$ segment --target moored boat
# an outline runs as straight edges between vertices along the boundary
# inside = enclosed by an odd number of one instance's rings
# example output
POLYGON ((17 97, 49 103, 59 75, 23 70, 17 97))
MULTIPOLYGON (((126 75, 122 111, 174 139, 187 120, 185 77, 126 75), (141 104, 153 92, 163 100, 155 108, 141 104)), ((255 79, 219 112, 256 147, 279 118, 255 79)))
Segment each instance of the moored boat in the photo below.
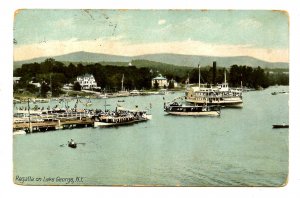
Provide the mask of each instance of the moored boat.
POLYGON ((17 131, 13 131, 13 135, 25 135, 26 133, 26 131, 24 130, 15 130, 17 131))
POLYGON ((279 129, 277 128, 289 128, 289 125, 284 123, 282 124, 275 124, 274 123, 273 128, 279 129))
POLYGON ((92 105, 92 102, 90 98, 87 99, 89 100, 85 103, 85 107, 86 105, 87 107, 92 105))
POLYGON ((99 116, 95 116, 94 119, 94 127, 103 126, 116 126, 120 125, 133 124, 135 121, 134 117, 131 115, 101 115, 99 116))
POLYGON ((200 65, 199 68, 199 82, 198 86, 191 86, 193 87, 188 86, 186 89, 186 102, 192 103, 198 105, 205 105, 203 104, 212 105, 216 105, 232 107, 243 107, 242 89, 235 88, 229 88, 228 84, 226 80, 226 72, 224 72, 224 82, 215 86, 210 85, 210 86, 204 85, 206 86, 201 85, 200 80, 200 65))
POLYGON ((137 90, 132 90, 130 93, 131 96, 136 96, 140 95, 140 92, 137 90))
POLYGON ((164 111, 169 114, 173 115, 177 115, 196 116, 216 116, 220 115, 221 111, 221 106, 219 105, 207 105, 207 103, 203 105, 191 105, 181 104, 175 100, 182 99, 182 97, 178 97, 180 98, 176 98, 171 102, 164 103, 164 111))
POLYGON ((133 115, 135 117, 136 121, 145 121, 150 120, 152 119, 152 115, 149 111, 145 110, 141 110, 137 108, 139 107, 137 105, 135 109, 127 109, 123 107, 117 107, 117 111, 124 113, 129 113, 133 115))
POLYGON ((137 109, 131 110, 121 107, 117 107, 115 111, 111 112, 103 112, 99 114, 92 117, 94 121, 94 127, 103 126, 111 126, 126 125, 135 123, 145 121, 152 119, 152 115, 146 112, 148 111, 144 110, 139 110, 137 109))
POLYGON ((172 115, 176 115, 193 116, 219 116, 221 112, 221 110, 220 106, 216 105, 209 106, 209 105, 196 106, 188 105, 190 106, 179 104, 176 102, 173 103, 165 106, 164 109, 165 112, 172 115))
POLYGON ((127 91, 123 90, 124 91, 119 91, 116 95, 116 97, 126 97, 130 95, 131 94, 127 91))
POLYGON ((284 91, 280 91, 278 92, 274 92, 270 93, 273 95, 282 94, 288 94, 288 92, 284 91))
POLYGON ((187 94, 186 99, 187 102, 196 104, 201 105, 207 104, 210 105, 219 105, 229 107, 242 107, 243 105, 243 100, 241 94, 241 92, 227 91, 220 91, 216 89, 210 88, 202 88, 195 87, 191 88, 189 93, 187 94))
POLYGON ((160 89, 158 93, 160 95, 166 95, 170 92, 166 89, 160 89))

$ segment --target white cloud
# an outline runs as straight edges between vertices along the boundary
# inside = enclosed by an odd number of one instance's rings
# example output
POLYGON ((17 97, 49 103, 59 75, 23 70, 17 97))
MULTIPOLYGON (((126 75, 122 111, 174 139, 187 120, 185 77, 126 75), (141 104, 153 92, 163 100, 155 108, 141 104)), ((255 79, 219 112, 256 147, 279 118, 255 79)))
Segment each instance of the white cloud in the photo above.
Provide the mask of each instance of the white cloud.
POLYGON ((148 43, 144 44, 133 44, 117 39, 104 39, 88 40, 84 41, 72 39, 64 41, 49 41, 45 43, 15 46, 14 53, 14 61, 25 60, 44 56, 49 57, 79 51, 83 51, 99 53, 103 53, 117 55, 131 56, 147 54, 164 53, 171 53, 195 55, 220 56, 251 56, 263 60, 274 62, 289 62, 289 53, 288 49, 275 49, 255 48, 249 45, 224 45, 212 44, 191 40, 189 39, 185 41, 148 43))
POLYGON ((166 23, 166 20, 165 19, 161 19, 158 21, 158 25, 162 25, 166 23))

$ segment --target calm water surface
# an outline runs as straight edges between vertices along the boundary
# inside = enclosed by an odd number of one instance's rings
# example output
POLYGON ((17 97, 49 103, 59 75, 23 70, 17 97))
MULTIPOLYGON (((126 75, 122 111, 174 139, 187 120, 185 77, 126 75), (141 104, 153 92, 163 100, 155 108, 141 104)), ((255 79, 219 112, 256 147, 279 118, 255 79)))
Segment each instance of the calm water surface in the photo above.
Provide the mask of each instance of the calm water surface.
MULTIPOLYGON (((37 133, 29 135, 15 135, 13 148, 14 168, 14 176, 38 178, 42 178, 41 181, 26 182, 22 184, 37 185, 132 185, 187 186, 279 186, 285 184, 288 173, 288 129, 272 129, 272 124, 288 123, 288 95, 284 94, 272 96, 270 92, 283 90, 288 91, 288 87, 272 87, 265 90, 244 93, 244 107, 240 109, 222 109, 221 117, 186 117, 165 115, 163 111, 164 96, 168 101, 184 93, 179 93, 163 96, 159 95, 106 99, 112 109, 116 106, 117 100, 125 99, 124 107, 133 107, 138 104, 140 108, 147 108, 151 102, 153 119, 147 122, 115 128, 89 128, 61 130, 44 133, 37 133), (77 149, 72 149, 62 145, 72 138, 78 142, 86 143, 78 145, 77 149), (83 182, 69 183, 56 178, 69 178, 83 177, 83 182), (47 181, 43 178, 54 178, 54 181, 47 181)), ((91 108, 103 108, 104 99, 94 99, 91 108)), ((17 184, 22 182, 14 180, 17 184)), ((68 103, 71 107, 73 103, 68 103)))

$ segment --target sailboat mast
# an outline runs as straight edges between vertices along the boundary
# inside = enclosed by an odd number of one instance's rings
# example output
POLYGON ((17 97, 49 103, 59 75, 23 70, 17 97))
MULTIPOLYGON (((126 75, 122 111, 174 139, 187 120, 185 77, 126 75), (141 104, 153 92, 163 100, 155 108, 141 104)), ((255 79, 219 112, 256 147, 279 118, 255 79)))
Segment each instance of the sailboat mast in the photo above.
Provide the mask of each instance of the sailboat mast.
POLYGON ((224 78, 225 76, 224 80, 225 84, 227 83, 226 80, 226 69, 224 72, 224 78))
POLYGON ((28 97, 28 115, 29 113, 28 118, 29 126, 29 130, 30 134, 32 131, 31 122, 30 111, 30 107, 29 102, 30 104, 30 100, 28 97))

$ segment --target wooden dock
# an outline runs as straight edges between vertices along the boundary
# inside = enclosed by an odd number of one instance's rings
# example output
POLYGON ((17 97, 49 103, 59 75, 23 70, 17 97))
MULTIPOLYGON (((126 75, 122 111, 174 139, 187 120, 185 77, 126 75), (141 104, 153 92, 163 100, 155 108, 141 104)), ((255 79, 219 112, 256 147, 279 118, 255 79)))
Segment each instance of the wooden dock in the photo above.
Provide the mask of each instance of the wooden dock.
POLYGON ((23 123, 14 123, 13 126, 13 130, 24 130, 28 133, 35 132, 43 132, 53 130, 63 129, 76 128, 90 127, 93 126, 94 121, 89 118, 84 118, 86 119, 78 119, 70 120, 60 119, 51 121, 47 121, 30 123, 27 122, 23 123))

